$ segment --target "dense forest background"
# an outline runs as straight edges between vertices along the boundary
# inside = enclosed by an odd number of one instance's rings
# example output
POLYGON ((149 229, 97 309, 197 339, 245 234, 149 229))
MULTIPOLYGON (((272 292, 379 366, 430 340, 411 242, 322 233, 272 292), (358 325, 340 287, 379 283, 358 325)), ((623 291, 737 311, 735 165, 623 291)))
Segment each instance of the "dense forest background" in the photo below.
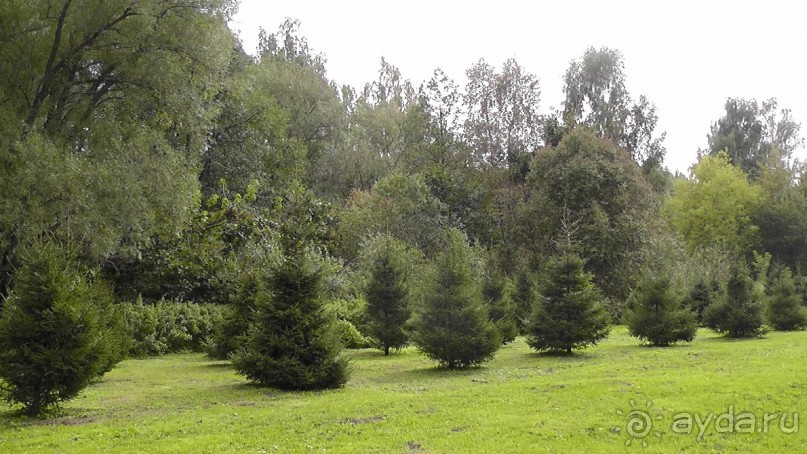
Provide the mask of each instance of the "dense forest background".
POLYGON ((325 290, 339 317, 349 319, 362 311, 368 259, 381 238, 392 238, 404 245, 407 266, 415 270, 447 248, 460 235, 474 251, 475 265, 490 285, 511 288, 519 322, 525 318, 546 274, 546 265, 563 247, 575 250, 603 292, 610 315, 618 322, 637 281, 645 274, 667 273, 681 295, 727 280, 729 264, 743 260, 751 265, 752 278, 761 286, 783 266, 792 269, 802 293, 807 237, 807 187, 794 152, 804 147, 799 124, 776 100, 727 99, 723 116, 715 120, 689 175, 672 174, 663 166, 666 151, 653 101, 626 90, 627 71, 618 49, 588 48, 572 59, 564 77, 564 104, 543 107, 539 78, 512 58, 497 69, 482 59, 467 70, 467 84, 461 87, 437 68, 429 81, 409 81, 392 63, 382 59, 377 78, 362 87, 339 86, 328 78, 326 57, 310 48, 292 19, 273 32, 261 32, 258 56, 249 56, 226 24, 237 6, 234 1, 72 0, 57 2, 9 0, 0 4, 0 292, 7 296, 25 256, 44 242, 64 248, 89 278, 104 283, 117 302, 167 300, 234 305, 252 275, 274 267, 304 241, 306 254, 316 254, 326 275, 325 290))

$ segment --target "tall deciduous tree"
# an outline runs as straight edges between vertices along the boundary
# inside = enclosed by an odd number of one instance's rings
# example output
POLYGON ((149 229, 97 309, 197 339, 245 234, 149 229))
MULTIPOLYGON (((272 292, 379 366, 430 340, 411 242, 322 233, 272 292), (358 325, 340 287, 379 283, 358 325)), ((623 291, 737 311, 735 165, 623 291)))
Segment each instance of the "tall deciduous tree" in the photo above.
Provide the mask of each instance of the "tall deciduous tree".
POLYGON ((408 245, 417 247, 427 255, 433 257, 441 248, 445 236, 446 222, 442 214, 445 210, 443 204, 433 196, 421 175, 406 176, 399 173, 394 173, 375 184, 369 193, 355 191, 347 201, 347 205, 342 213, 340 227, 343 257, 349 259, 356 257, 362 240, 378 233, 387 233, 408 245))
POLYGON ((725 103, 725 115, 712 125, 711 132, 708 136, 709 154, 714 155, 721 152, 726 152, 730 162, 739 167, 753 180, 759 175, 761 168, 769 164, 772 159, 789 161, 794 151, 803 146, 804 142, 800 135, 800 124, 794 121, 789 109, 779 109, 777 100, 772 98, 759 103, 754 99, 730 98, 725 103))
POLYGON ((215 117, 215 99, 234 45, 233 37, 226 24, 235 4, 228 0, 201 0, 179 4, 157 0, 107 0, 9 1, 0 4, 0 79, 4 88, 0 117, 7 119, 0 142, 0 212, 0 230, 8 250, 4 255, 13 263, 15 246, 22 239, 49 231, 59 238, 82 242, 81 258, 97 262, 114 253, 133 254, 156 235, 172 235, 182 228, 199 204, 197 174, 187 171, 197 167, 215 117))
POLYGON ((724 152, 711 156, 704 156, 692 170, 691 178, 678 180, 675 186, 675 193, 666 203, 665 210, 672 224, 684 237, 690 251, 715 245, 734 251, 748 253, 758 241, 758 229, 751 221, 751 216, 762 200, 762 193, 759 187, 750 184, 744 172, 730 163, 728 157, 724 152))
POLYGON ((599 136, 628 151, 634 160, 649 169, 661 165, 666 151, 663 145, 665 134, 656 135, 657 116, 655 112, 655 106, 642 96, 634 103, 625 85, 626 80, 623 57, 619 51, 608 48, 596 49, 592 47, 586 50, 581 59, 572 61, 564 76, 564 91, 565 95, 563 119, 567 126, 583 125, 589 127, 599 136))
POLYGON ((585 129, 577 128, 568 133, 556 147, 543 150, 534 160, 528 182, 531 192, 527 207, 520 215, 520 223, 531 228, 524 228, 523 244, 531 246, 536 256, 550 255, 556 233, 564 228, 564 223, 574 224, 581 254, 587 258, 589 268, 607 296, 624 300, 645 258, 645 253, 652 234, 657 213, 658 202, 650 185, 644 178, 640 168, 625 151, 585 129))
POLYGON ((506 60, 500 72, 482 59, 466 72, 468 79, 464 99, 466 114, 464 129, 465 138, 477 162, 496 167, 518 166, 519 161, 528 162, 524 157, 529 156, 539 148, 541 136, 541 124, 538 111, 540 92, 538 79, 522 68, 515 59, 506 60))

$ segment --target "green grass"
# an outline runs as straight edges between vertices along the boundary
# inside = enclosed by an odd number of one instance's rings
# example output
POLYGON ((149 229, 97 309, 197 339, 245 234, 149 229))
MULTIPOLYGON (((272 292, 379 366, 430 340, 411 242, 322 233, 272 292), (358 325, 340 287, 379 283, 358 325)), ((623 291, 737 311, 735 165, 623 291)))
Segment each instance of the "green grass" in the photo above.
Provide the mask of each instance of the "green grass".
POLYGON ((807 333, 771 333, 764 339, 730 341, 701 330, 695 343, 662 349, 642 347, 620 327, 602 344, 570 357, 533 354, 522 340, 504 347, 486 367, 465 371, 441 371, 412 348, 387 358, 372 349, 353 352, 353 377, 344 389, 320 392, 290 393, 250 386, 224 362, 211 361, 199 354, 173 355, 155 359, 126 361, 63 408, 63 416, 44 421, 25 420, 10 410, 0 415, 0 452, 149 452, 403 452, 662 452, 781 452, 802 450, 807 440, 804 433, 786 434, 780 430, 778 418, 767 433, 718 433, 712 422, 699 440, 696 426, 691 434, 672 433, 673 414, 695 412, 702 418, 723 413, 733 406, 735 417, 744 412, 754 413, 760 429, 764 412, 788 412, 787 428, 793 425, 792 414, 802 410, 807 364, 807 333), (646 410, 653 419, 653 429, 644 439, 630 437, 625 420, 633 409, 646 410))

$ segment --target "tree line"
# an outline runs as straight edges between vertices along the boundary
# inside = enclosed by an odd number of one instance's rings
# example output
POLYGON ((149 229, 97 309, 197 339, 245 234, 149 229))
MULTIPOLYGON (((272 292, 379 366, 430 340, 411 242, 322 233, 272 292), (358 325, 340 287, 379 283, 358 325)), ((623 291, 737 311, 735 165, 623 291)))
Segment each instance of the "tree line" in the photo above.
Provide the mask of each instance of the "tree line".
POLYGON ((238 6, 233 0, 195 0, 181 4, 156 0, 63 0, 59 2, 10 0, 0 5, 0 287, 0 386, 8 400, 22 403, 32 415, 75 394, 132 351, 133 334, 133 301, 162 309, 170 301, 221 306, 206 346, 212 356, 231 359, 237 371, 259 383, 293 389, 339 386, 348 379, 342 344, 380 347, 386 354, 411 343, 448 368, 473 366, 490 358, 501 344, 523 334, 537 350, 566 352, 603 340, 611 323, 628 323, 636 336, 658 345, 691 340, 698 323, 732 336, 758 336, 770 325, 778 329, 801 329, 807 280, 802 276, 807 234, 807 190, 794 152, 804 147, 799 124, 774 100, 728 99, 723 116, 715 121, 689 175, 673 174, 664 167, 666 149, 653 102, 628 92, 623 54, 612 48, 590 48, 571 62, 564 76, 564 103, 556 108, 541 106, 540 79, 511 58, 498 69, 482 59, 468 69, 464 87, 437 68, 430 79, 416 85, 383 58, 376 79, 357 89, 328 79, 326 57, 311 48, 294 20, 286 20, 276 32, 261 31, 257 56, 249 56, 226 24, 238 6))

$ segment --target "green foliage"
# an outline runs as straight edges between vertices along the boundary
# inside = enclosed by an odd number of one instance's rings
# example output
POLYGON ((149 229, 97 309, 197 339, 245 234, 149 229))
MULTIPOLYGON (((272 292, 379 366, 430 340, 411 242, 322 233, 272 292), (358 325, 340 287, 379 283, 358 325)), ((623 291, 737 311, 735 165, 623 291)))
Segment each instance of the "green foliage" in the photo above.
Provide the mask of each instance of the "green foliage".
POLYGON ((0 319, 0 391, 7 402, 23 404, 28 415, 35 416, 55 405, 75 397, 93 380, 108 372, 122 357, 123 336, 120 331, 119 313, 112 308, 109 290, 94 280, 75 263, 75 255, 52 243, 35 243, 26 247, 22 255, 22 265, 14 275, 12 291, 5 301, 0 319))
POLYGON ((707 278, 701 277, 690 290, 685 301, 688 308, 695 313, 698 322, 702 327, 704 323, 704 313, 709 306, 717 299, 720 292, 720 284, 715 280, 711 280, 707 278))
POLYGON ((610 320, 602 301, 602 294, 592 281, 592 275, 583 271, 584 261, 579 257, 570 253, 564 253, 552 259, 548 265, 547 282, 543 289, 542 298, 534 308, 531 320, 527 328, 528 344, 537 351, 562 352, 571 353, 573 349, 581 348, 595 344, 608 336, 610 320))
POLYGON ((538 278, 535 273, 526 268, 522 268, 517 275, 513 291, 512 298, 516 306, 515 315, 518 330, 519 334, 525 334, 534 308, 541 298, 538 289, 538 278))
POLYGON ((467 108, 464 130, 467 136, 466 141, 477 165, 481 164, 493 167, 509 167, 519 174, 518 169, 526 166, 519 166, 519 158, 529 155, 540 147, 540 116, 538 110, 540 91, 538 78, 524 69, 515 59, 509 58, 503 65, 499 72, 482 58, 465 72, 469 80, 466 88, 465 101, 467 108))
POLYGON ((764 191, 763 200, 751 216, 752 224, 759 227, 760 248, 770 253, 774 261, 789 267, 794 270, 802 269, 806 265, 807 237, 807 194, 805 190, 805 178, 798 178, 797 168, 791 168, 785 163, 775 161, 760 169, 755 182, 764 191))
POLYGON ((799 136, 800 125, 793 120, 791 113, 788 109, 779 109, 776 99, 772 98, 759 103, 754 99, 728 98, 725 104, 725 115, 712 125, 708 138, 709 146, 708 152, 713 155, 725 152, 731 163, 741 169, 753 180, 759 176, 765 165, 769 164, 772 158, 788 160, 794 151, 805 143, 799 136))
POLYGON ((293 255, 289 254, 281 265, 258 283, 258 291, 255 298, 256 313, 244 347, 233 356, 232 361, 237 372, 264 386, 296 390, 332 388, 342 386, 348 380, 348 363, 346 358, 340 355, 342 348, 333 315, 326 312, 323 298, 324 294, 322 261, 313 251, 299 250, 293 255))
POLYGON ((434 197, 422 177, 418 175, 406 176, 397 173, 388 176, 374 185, 370 192, 354 192, 348 200, 345 209, 341 214, 340 235, 342 239, 341 250, 343 258, 350 259, 358 255, 360 246, 363 240, 375 234, 386 233, 408 245, 420 248, 427 256, 431 256, 441 249, 444 236, 444 219, 442 214, 445 210, 441 202, 434 197))
POLYGON ((345 348, 352 349, 370 348, 376 346, 373 340, 363 333, 368 331, 366 318, 367 303, 362 299, 357 298, 349 300, 345 299, 340 299, 329 301, 326 305, 327 310, 336 318, 336 329, 339 334, 342 344, 345 348))
POLYGON ((660 229, 657 212, 658 200, 639 167, 625 151, 585 129, 576 128, 564 136, 558 146, 538 153, 532 164, 528 187, 532 190, 528 204, 519 216, 523 231, 519 241, 533 248, 533 254, 547 258, 553 249, 556 233, 566 228, 578 244, 580 255, 587 257, 587 264, 605 295, 616 300, 623 300, 628 296, 630 288, 647 260, 648 248, 655 231, 660 229))
POLYGON ((733 252, 749 252, 757 242, 757 227, 751 223, 751 215, 761 201, 762 193, 759 187, 750 184, 744 172, 740 169, 731 165, 725 152, 703 157, 692 171, 692 179, 677 180, 673 197, 668 200, 664 208, 671 223, 683 236, 690 251, 715 245, 725 248, 733 252))
POLYGON ((272 255, 274 247, 266 211, 255 206, 259 186, 256 180, 247 186, 245 194, 231 194, 222 186, 221 194, 215 194, 206 201, 180 235, 164 240, 156 240, 151 247, 145 248, 137 258, 113 257, 105 262, 104 272, 115 284, 117 293, 121 299, 133 299, 141 296, 148 304, 163 299, 176 299, 204 303, 224 304, 228 301, 238 285, 239 276, 248 273, 251 255, 272 255))
POLYGON ((230 59, 234 41, 226 24, 234 2, 227 0, 201 0, 186 8, 158 0, 81 0, 56 2, 11 0, 0 4, 0 75, 2 98, 0 118, 7 120, 0 143, 0 205, 4 214, 0 220, 1 241, 10 249, 12 263, 19 263, 15 250, 27 240, 46 233, 66 242, 80 242, 80 261, 95 265, 111 255, 137 256, 138 249, 155 238, 175 235, 192 215, 199 202, 196 168, 214 119, 223 68, 230 59))
POLYGON ((796 286, 789 268, 783 268, 774 281, 771 290, 771 296, 768 309, 768 319, 770 323, 776 330, 787 331, 804 329, 807 325, 807 308, 804 307, 804 301, 802 295, 797 292, 796 286))
POLYGON ((724 289, 718 300, 709 306, 704 313, 704 322, 707 327, 721 334, 734 338, 751 337, 764 335, 767 331, 763 318, 764 304, 760 297, 759 292, 755 290, 755 282, 749 277, 749 272, 746 265, 734 263, 731 268, 729 277, 724 289))
POLYGON ((376 252, 369 257, 369 280, 364 291, 367 302, 367 332, 384 352, 388 356, 391 349, 400 349, 408 344, 408 330, 407 325, 412 313, 411 294, 407 285, 411 267, 407 260, 406 246, 400 242, 389 236, 381 236, 376 240, 378 244, 372 249, 376 252))
MULTIPOLYGON (((563 118, 567 128, 578 125, 588 127, 600 137, 609 141, 630 153, 631 157, 647 171, 657 170, 662 164, 666 151, 663 145, 665 134, 654 136, 658 118, 655 112, 655 106, 642 95, 636 103, 631 98, 626 88, 626 79, 622 54, 617 50, 604 47, 600 49, 589 47, 581 59, 572 61, 564 76, 564 92, 565 96, 563 118)), ((557 135, 564 132, 557 124, 549 122, 549 143, 558 142, 557 135)))
POLYGON ((498 274, 491 275, 489 274, 485 280, 482 291, 484 300, 488 307, 489 317, 499 331, 503 344, 507 344, 515 340, 519 333, 517 313, 518 307, 512 296, 513 290, 513 286, 509 279, 502 275, 498 274))
POLYGON ((265 275, 258 277, 255 304, 256 311, 244 345, 231 359, 236 371, 261 385, 296 390, 333 388, 343 386, 349 377, 348 359, 341 354, 342 348, 334 315, 326 309, 325 278, 328 264, 323 255, 323 246, 329 230, 321 205, 314 201, 309 192, 298 186, 286 193, 280 222, 278 226, 282 255, 280 263, 268 269, 265 275))
POLYGON ((255 300, 258 290, 258 270, 252 269, 242 274, 237 281, 237 286, 229 304, 230 310, 223 317, 221 321, 215 328, 212 336, 208 345, 208 354, 211 358, 223 360, 228 358, 246 345, 246 341, 251 323, 257 310, 255 300))
POLYGON ((413 322, 412 342, 426 355, 448 369, 459 369, 479 365, 491 359, 503 342, 496 327, 490 320, 488 311, 482 300, 480 281, 481 275, 475 251, 468 245, 465 236, 456 230, 450 230, 447 249, 435 258, 431 275, 427 276, 426 290, 413 322))
POLYGON ((698 327, 696 314, 682 304, 681 298, 677 296, 667 276, 660 275, 646 278, 641 281, 632 295, 629 305, 632 306, 627 316, 628 324, 631 335, 656 346, 666 346, 678 342, 691 342, 694 338, 698 327))
MULTIPOLYGON (((218 96, 219 107, 209 141, 202 157, 202 169, 199 175, 203 197, 207 198, 218 193, 223 179, 231 190, 244 194, 253 180, 261 181, 259 204, 264 205, 289 185, 293 180, 302 178, 308 165, 305 139, 292 133, 290 125, 290 114, 286 107, 277 101, 278 87, 277 77, 283 77, 272 65, 255 63, 248 55, 235 52, 222 91, 218 96)), ((286 80, 279 83, 291 90, 300 90, 304 81, 297 79, 292 83, 286 80)), ((309 109, 302 101, 298 100, 298 107, 309 109)))
POLYGON ((208 343, 213 336, 216 328, 229 313, 228 306, 209 304, 201 304, 171 300, 160 300, 153 304, 144 304, 139 298, 135 303, 124 303, 117 305, 123 315, 125 332, 128 338, 128 356, 137 358, 182 352, 198 352, 205 351, 208 343))

